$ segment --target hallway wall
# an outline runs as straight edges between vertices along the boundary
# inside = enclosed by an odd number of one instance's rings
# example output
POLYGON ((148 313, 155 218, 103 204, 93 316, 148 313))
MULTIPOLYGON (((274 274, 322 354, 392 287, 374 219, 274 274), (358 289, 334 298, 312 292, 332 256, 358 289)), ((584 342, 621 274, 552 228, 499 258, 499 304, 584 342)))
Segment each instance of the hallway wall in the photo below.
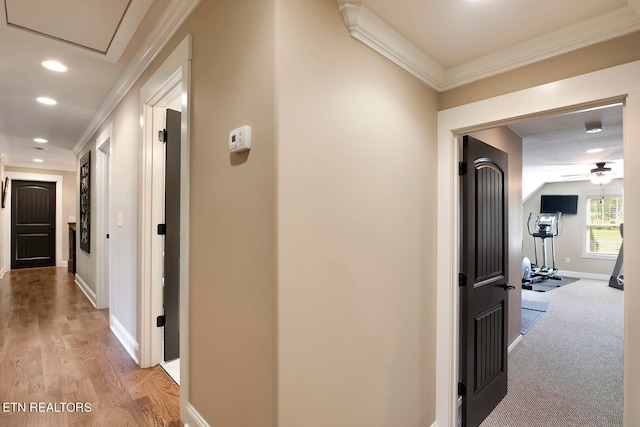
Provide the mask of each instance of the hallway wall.
POLYGON ((280 427, 430 426, 435 418, 435 341, 436 125, 436 93, 395 65, 350 37, 334 0, 299 1, 278 0, 276 29, 278 229, 278 410, 280 427))

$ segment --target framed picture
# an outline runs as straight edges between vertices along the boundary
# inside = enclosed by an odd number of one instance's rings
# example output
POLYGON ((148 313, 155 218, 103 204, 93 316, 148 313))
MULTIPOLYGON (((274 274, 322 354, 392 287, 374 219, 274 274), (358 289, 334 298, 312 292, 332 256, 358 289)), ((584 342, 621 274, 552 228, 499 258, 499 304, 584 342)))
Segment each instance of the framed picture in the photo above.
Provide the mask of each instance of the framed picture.
POLYGON ((90 254, 90 210, 91 206, 90 201, 90 185, 91 163, 91 150, 81 157, 80 164, 80 189, 79 193, 80 203, 80 221, 78 225, 80 241, 80 249, 90 254))

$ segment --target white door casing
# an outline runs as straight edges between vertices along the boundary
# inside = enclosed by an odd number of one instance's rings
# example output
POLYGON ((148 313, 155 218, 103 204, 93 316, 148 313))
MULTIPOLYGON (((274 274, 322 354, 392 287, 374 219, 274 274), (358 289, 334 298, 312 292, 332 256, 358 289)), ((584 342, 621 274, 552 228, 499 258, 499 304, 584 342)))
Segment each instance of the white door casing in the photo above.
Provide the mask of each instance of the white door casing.
MULTIPOLYGON (((631 194, 632 183, 640 183, 640 170, 627 167, 634 158, 640 158, 640 151, 631 143, 640 139, 640 61, 626 64, 480 101, 438 112, 438 208, 437 307, 436 406, 436 425, 441 426, 453 426, 457 424, 458 342, 459 290, 457 284, 460 254, 459 239, 459 187, 457 166, 460 158, 460 146, 458 137, 465 133, 494 127, 517 119, 539 114, 575 110, 582 106, 625 100, 624 141, 625 158, 630 160, 625 165, 625 194, 631 194)), ((640 289, 630 286, 625 288, 625 319, 624 370, 625 397, 624 402, 624 425, 629 426, 640 418, 640 409, 632 407, 631 402, 638 401, 640 392, 630 386, 640 382, 640 338, 632 336, 631 319, 638 320, 629 308, 640 303, 640 289), (630 397, 629 392, 637 393, 630 397)), ((638 215, 628 214, 625 223, 625 253, 631 260, 640 255, 640 221, 638 215)), ((625 209, 630 213, 640 211, 640 202, 630 198, 625 203, 625 209)), ((640 277, 640 267, 628 265, 625 272, 628 277, 640 277)))

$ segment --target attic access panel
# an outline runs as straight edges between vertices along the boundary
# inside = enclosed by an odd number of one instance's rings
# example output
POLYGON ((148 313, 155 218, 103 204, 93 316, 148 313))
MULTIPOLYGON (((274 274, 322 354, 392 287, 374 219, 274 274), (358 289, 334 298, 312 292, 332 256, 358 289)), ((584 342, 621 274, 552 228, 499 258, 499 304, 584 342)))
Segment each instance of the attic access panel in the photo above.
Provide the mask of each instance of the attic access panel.
POLYGON ((55 2, 48 0, 4 0, 6 13, 7 25, 58 40, 106 55, 132 0, 59 0, 55 2))

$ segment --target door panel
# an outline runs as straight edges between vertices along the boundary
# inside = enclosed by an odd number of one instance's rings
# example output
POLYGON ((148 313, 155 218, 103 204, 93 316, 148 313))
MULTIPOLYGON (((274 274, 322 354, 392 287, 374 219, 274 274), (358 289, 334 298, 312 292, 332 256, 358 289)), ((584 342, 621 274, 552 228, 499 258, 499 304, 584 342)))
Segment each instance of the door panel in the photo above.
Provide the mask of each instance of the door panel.
POLYGON ((11 269, 38 267, 55 266, 55 215, 56 209, 55 205, 56 183, 14 180, 12 184, 12 209, 11 224, 12 228, 11 239, 11 269))
POLYGON ((462 249, 461 272, 467 276, 466 285, 461 287, 460 371, 463 394, 463 426, 474 427, 479 425, 507 393, 507 293, 508 262, 507 239, 507 154, 471 137, 465 136, 463 142, 463 158, 467 172, 462 177, 462 249))
POLYGON ((181 142, 180 135, 181 113, 167 109, 166 114, 166 124, 167 136, 166 140, 165 207, 165 221, 166 227, 164 269, 164 282, 163 295, 165 320, 164 339, 164 360, 169 361, 179 358, 179 307, 180 285, 180 168, 181 142))

